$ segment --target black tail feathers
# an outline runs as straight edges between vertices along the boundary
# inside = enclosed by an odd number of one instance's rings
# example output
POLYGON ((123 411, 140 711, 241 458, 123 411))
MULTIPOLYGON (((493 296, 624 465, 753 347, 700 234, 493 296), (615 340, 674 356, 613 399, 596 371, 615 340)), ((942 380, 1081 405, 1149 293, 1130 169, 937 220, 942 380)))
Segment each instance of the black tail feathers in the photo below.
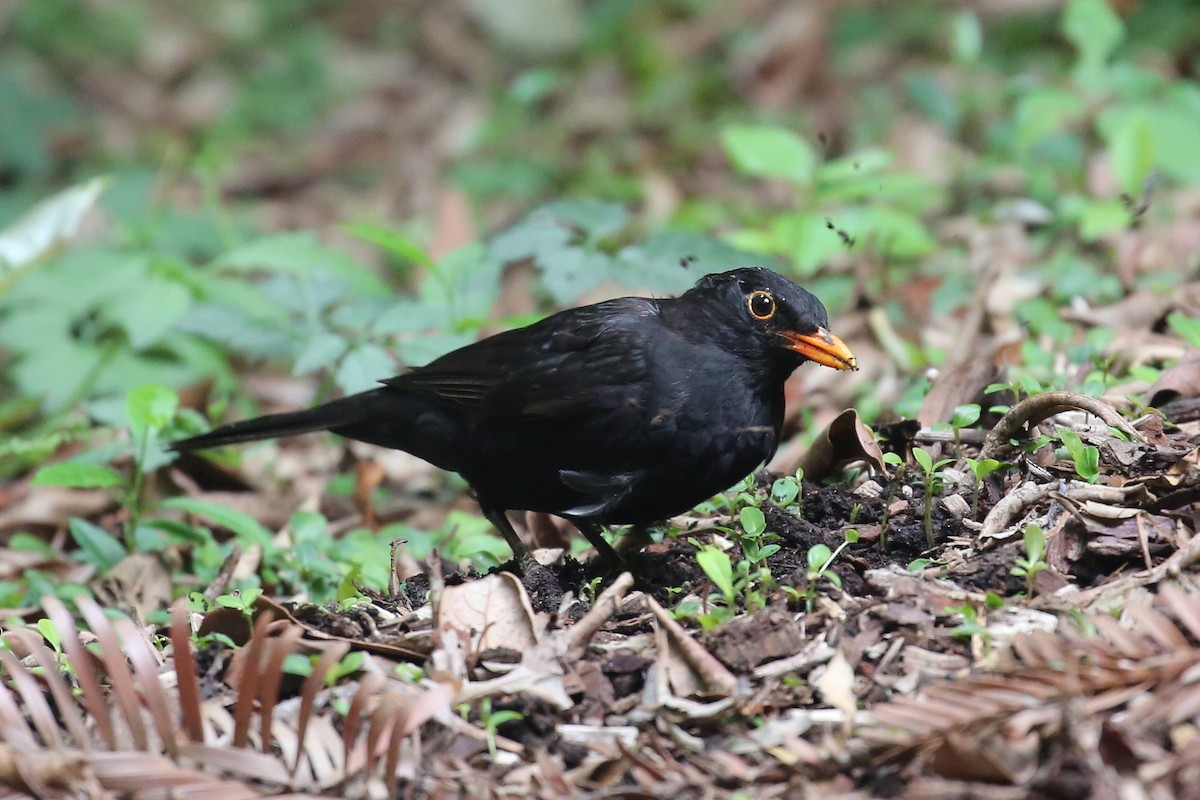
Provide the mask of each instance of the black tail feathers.
POLYGON ((171 450, 184 452, 252 441, 339 428, 369 420, 381 401, 392 392, 384 387, 335 400, 307 410, 269 415, 224 425, 203 434, 175 442, 170 445, 171 450))

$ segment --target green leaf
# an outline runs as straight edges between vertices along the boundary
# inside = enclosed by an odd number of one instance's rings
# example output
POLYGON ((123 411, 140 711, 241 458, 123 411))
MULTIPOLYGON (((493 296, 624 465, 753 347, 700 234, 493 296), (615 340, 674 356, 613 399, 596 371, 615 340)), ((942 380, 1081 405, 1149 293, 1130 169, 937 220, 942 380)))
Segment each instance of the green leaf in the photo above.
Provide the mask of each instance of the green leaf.
POLYGON ((391 290, 377 275, 345 253, 322 245, 312 232, 293 232, 264 237, 225 253, 214 264, 221 269, 241 271, 266 270, 283 273, 304 274, 321 271, 333 276, 345 278, 359 294, 386 296, 391 290))
POLYGON ((962 64, 973 64, 978 61, 982 53, 983 38, 982 29, 978 15, 973 11, 964 9, 955 14, 952 21, 951 42, 951 47, 955 60, 962 64))
POLYGON ((724 128, 721 133, 721 140, 726 152, 736 168, 744 174, 755 177, 782 178, 804 186, 810 183, 817 160, 814 151, 808 143, 793 131, 778 126, 735 125, 724 128))
POLYGON ((924 472, 928 475, 933 472, 933 463, 932 458, 929 453, 922 448, 917 447, 913 448, 912 455, 924 472))
POLYGON ((800 492, 800 485, 795 479, 789 478, 780 478, 773 482, 771 490, 771 498, 772 502, 781 507, 786 507, 795 501, 800 492))
POLYGON ((1173 312, 1167 316, 1168 326, 1176 333, 1183 338, 1190 347, 1200 349, 1200 319, 1191 317, 1178 312, 1173 312))
POLYGON ((1122 191, 1133 197, 1139 197, 1143 192, 1145 181, 1153 168, 1155 161, 1153 134, 1145 115, 1134 113, 1124 118, 1109 144, 1110 156, 1114 171, 1122 191))
POLYGON ((1026 527, 1023 537, 1024 545, 1027 558, 1031 564, 1043 561, 1046 550, 1046 538, 1043 530, 1039 525, 1031 524, 1026 527))
POLYGON ((981 480, 1001 467, 1004 463, 992 458, 986 458, 978 461, 969 460, 971 468, 976 477, 981 480))
POLYGON ((69 488, 101 488, 120 485, 123 481, 122 476, 107 466, 96 465, 72 461, 63 461, 40 468, 31 480, 31 485, 46 486, 57 486, 69 488))
POLYGON ((754 537, 761 535, 766 530, 766 524, 764 514, 759 508, 753 506, 749 506, 742 509, 739 513, 739 519, 743 529, 747 535, 754 537))
POLYGON ((302 375, 326 368, 334 364, 347 348, 347 340, 341 336, 328 332, 322 331, 314 335, 304 344, 296 358, 292 371, 293 375, 302 375))
POLYGON ((981 405, 972 403, 957 406, 954 410, 952 416, 951 426, 957 429, 966 427, 971 425, 978 421, 981 415, 981 405))
POLYGON ((732 563, 728 555, 720 549, 714 546, 703 546, 697 551, 696 558, 697 562, 708 577, 726 598, 732 598, 735 594, 732 563))
POLYGON ((268 545, 272 537, 271 533, 256 520, 244 513, 211 502, 185 497, 178 497, 165 500, 160 505, 165 508, 174 508, 190 514, 205 517, 217 524, 231 531, 249 544, 268 545))
POLYGON ((348 353, 339 366, 336 377, 337 384, 345 393, 350 394, 372 388, 382 379, 389 377, 396 371, 396 364, 390 355, 379 346, 372 344, 362 344, 348 353))
POLYGON ((1064 35, 1078 51, 1079 70, 1086 75, 1090 73, 1094 74, 1102 68, 1124 36, 1124 26, 1119 17, 1105 0, 1069 0, 1062 19, 1062 30, 1064 35))
POLYGON ((829 547, 823 544, 817 544, 808 549, 807 556, 808 572, 813 573, 820 572, 828 563, 832 557, 832 552, 829 547))
POLYGON ((402 259, 427 267, 432 267, 434 262, 431 256, 420 246, 408 237, 391 227, 368 222, 352 222, 343 225, 342 229, 352 235, 377 246, 402 259))
POLYGON ((1087 202, 1083 208, 1079 223, 1080 237, 1087 242, 1095 242, 1106 234, 1118 232, 1128 227, 1130 220, 1129 212, 1125 205, 1119 200, 1101 200, 1087 202))
POLYGON ((126 411, 130 428, 135 440, 140 443, 150 433, 155 433, 167 425, 173 417, 178 406, 178 396, 167 388, 156 385, 144 385, 129 391, 126 400, 126 411))
POLYGON ((107 305, 104 310, 104 314, 125 330, 129 338, 129 345, 136 350, 141 350, 159 342, 163 337, 173 330, 178 322, 188 313, 192 305, 192 294, 186 287, 175 281, 153 274, 146 274, 139 280, 135 291, 128 292, 119 303, 107 305))
POLYGON ((83 552, 83 560, 97 567, 100 572, 106 573, 126 556, 125 548, 118 539, 97 525, 79 518, 70 518, 69 529, 73 538, 83 552))

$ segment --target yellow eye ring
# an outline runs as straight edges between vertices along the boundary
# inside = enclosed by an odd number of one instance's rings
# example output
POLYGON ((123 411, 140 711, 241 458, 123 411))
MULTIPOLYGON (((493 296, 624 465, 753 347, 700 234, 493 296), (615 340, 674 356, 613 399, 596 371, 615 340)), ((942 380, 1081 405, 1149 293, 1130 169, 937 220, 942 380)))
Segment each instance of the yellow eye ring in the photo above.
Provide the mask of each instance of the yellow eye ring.
POLYGON ((747 308, 752 317, 761 321, 766 321, 771 319, 775 315, 777 308, 775 299, 770 293, 764 290, 755 290, 747 296, 747 308))

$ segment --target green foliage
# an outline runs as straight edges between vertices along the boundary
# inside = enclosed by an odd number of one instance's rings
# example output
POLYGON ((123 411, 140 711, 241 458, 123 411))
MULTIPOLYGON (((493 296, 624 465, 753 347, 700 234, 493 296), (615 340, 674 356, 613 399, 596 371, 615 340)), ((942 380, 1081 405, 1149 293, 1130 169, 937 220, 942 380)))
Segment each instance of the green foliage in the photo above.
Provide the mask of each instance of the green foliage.
POLYGON ((1181 336, 1190 348, 1200 349, 1200 320, 1177 312, 1173 312, 1167 316, 1167 322, 1172 331, 1181 336))
POLYGON ((942 479, 942 468, 947 465, 953 463, 954 459, 946 458, 934 462, 931 455, 921 447, 914 447, 912 453, 914 459, 921 468, 923 476, 924 490, 923 506, 924 510, 924 526, 927 544, 931 550, 936 546, 933 528, 933 510, 936 492, 940 490, 942 479))
POLYGON ((1046 551, 1046 539, 1043 529, 1035 524, 1031 524, 1026 527, 1023 536, 1023 542, 1026 556, 1017 559, 1016 564, 1011 571, 1012 575, 1025 578, 1027 589, 1027 596, 1033 598, 1036 574, 1048 568, 1049 564, 1045 561, 1046 551))
POLYGON ((816 162, 816 156, 811 146, 797 134, 787 129, 773 126, 731 125, 721 131, 721 140, 725 150, 736 169, 744 174, 755 177, 782 178, 801 186, 811 183, 816 162))
POLYGON ((1073 462, 1076 473, 1089 483, 1095 483, 1099 478, 1099 449, 1091 445, 1085 445, 1079 435, 1074 431, 1060 427, 1058 431, 1060 440, 1073 462))
POLYGON ((974 483, 971 509, 972 517, 977 519, 979 512, 979 501, 984 479, 989 475, 997 471, 1010 468, 1012 465, 992 458, 976 459, 968 457, 963 459, 966 465, 971 471, 974 478, 974 483))
POLYGON ((842 586, 840 577, 830 569, 837 556, 851 544, 857 543, 859 536, 857 529, 851 528, 845 532, 842 543, 834 550, 823 544, 812 545, 807 552, 806 557, 807 567, 805 588, 801 596, 805 599, 807 611, 812 612, 819 590, 819 585, 822 579, 839 590, 842 586))

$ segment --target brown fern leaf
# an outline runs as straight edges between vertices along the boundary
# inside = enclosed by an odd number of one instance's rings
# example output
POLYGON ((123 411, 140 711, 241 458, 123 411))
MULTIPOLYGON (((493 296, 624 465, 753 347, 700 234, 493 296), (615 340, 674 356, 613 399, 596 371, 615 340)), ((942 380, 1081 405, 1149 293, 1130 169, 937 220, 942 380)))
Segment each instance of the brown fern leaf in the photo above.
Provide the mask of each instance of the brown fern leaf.
POLYGON ((0 784, 14 797, 95 796, 259 798, 283 792, 323 791, 341 784, 343 797, 366 791, 366 776, 383 773, 394 792, 401 744, 434 715, 449 707, 453 692, 426 691, 372 674, 359 683, 350 714, 337 729, 326 678, 350 648, 343 642, 327 644, 292 702, 282 709, 280 699, 286 657, 300 650, 302 630, 291 621, 274 622, 266 613, 257 620, 251 640, 233 656, 233 690, 220 697, 203 697, 186 606, 180 601, 172 609, 168 658, 126 617, 108 615, 88 597, 76 602, 88 630, 80 635, 73 615, 56 598, 46 598, 42 605, 56 629, 62 656, 56 656, 33 628, 5 631, 8 647, 0 650, 0 784))
POLYGON ((899 698, 870 710, 868 724, 857 731, 875 754, 875 762, 896 762, 920 753, 934 772, 942 777, 1027 784, 1058 745, 1058 756, 1095 761, 1093 774, 1114 768, 1103 760, 1119 750, 1126 760, 1154 762, 1153 773, 1164 790, 1174 792, 1193 780, 1200 748, 1186 733, 1200 716, 1200 592, 1165 584, 1152 602, 1129 603, 1120 622, 1103 613, 1090 618, 1084 630, 1066 625, 1057 633, 1037 632, 1016 637, 997 667, 927 687, 912 697, 899 698), (1188 745, 1173 753, 1176 743, 1188 745), (1102 740, 1109 749, 1096 750, 1102 740))

